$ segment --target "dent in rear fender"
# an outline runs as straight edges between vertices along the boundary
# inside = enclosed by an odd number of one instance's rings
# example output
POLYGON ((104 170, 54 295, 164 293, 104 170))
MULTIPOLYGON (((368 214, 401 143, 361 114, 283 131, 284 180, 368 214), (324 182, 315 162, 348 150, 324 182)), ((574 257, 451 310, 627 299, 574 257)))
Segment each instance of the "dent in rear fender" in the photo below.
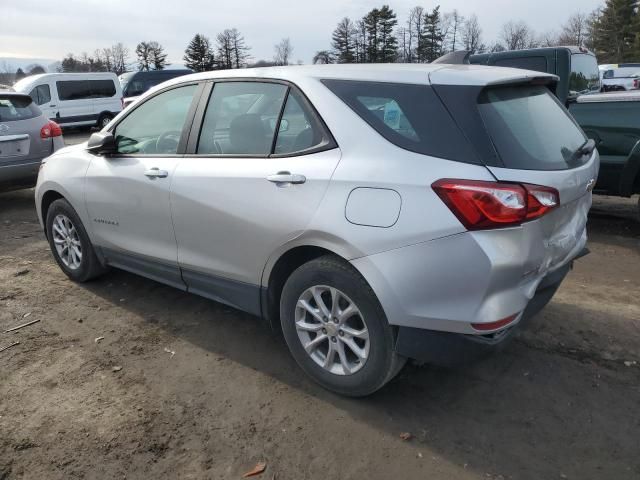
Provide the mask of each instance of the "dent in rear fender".
POLYGON ((492 322, 524 310, 542 276, 525 278, 526 262, 522 252, 528 252, 526 236, 520 227, 486 232, 491 237, 479 242, 472 233, 468 232, 352 260, 352 264, 365 278, 379 299, 390 324, 395 325, 463 333, 478 333, 469 327, 471 322, 492 322))

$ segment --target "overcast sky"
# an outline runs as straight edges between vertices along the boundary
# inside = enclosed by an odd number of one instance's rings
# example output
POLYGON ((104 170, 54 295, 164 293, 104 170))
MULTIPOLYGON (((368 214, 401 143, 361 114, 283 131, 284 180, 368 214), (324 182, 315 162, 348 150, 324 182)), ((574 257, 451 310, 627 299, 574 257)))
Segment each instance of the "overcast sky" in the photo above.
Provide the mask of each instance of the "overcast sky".
MULTIPOLYGON (((361 18, 369 9, 381 6, 385 1, 357 0, 227 0, 0 0, 0 57, 24 57, 59 60, 67 53, 93 52, 97 48, 106 47, 120 41, 130 48, 134 60, 133 49, 140 40, 158 40, 165 48, 171 61, 181 63, 184 49, 195 33, 202 33, 213 39, 218 32, 226 28, 238 28, 244 35, 254 60, 272 58, 274 44, 284 37, 289 37, 294 47, 293 59, 309 63, 317 50, 330 48, 330 36, 338 21, 345 16, 355 19, 361 18)), ((605 0, 450 0, 441 2, 441 10, 445 12, 457 8, 462 15, 477 14, 483 30, 483 41, 490 45, 498 37, 502 25, 509 20, 523 20, 530 24, 537 33, 559 28, 569 15, 577 11, 591 12, 605 0)), ((399 25, 404 25, 409 10, 417 4, 429 9, 433 8, 438 2, 411 0, 395 0, 387 2, 397 15, 399 25)))

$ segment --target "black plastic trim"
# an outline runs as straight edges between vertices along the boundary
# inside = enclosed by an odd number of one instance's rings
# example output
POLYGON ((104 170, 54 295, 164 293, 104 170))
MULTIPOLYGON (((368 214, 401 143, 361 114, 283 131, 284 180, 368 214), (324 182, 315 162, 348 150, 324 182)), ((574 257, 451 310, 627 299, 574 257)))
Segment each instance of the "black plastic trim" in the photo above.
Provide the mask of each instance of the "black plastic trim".
POLYGON ((261 305, 261 290, 260 286, 194 271, 186 269, 182 269, 182 277, 187 286, 187 291, 218 302, 223 303, 251 314, 258 316, 262 316, 261 305))
POLYGON ((401 355, 425 363, 447 367, 454 367, 470 364, 503 349, 521 329, 525 328, 531 319, 545 307, 552 298, 567 274, 572 269, 573 261, 546 276, 541 282, 535 294, 526 307, 520 320, 517 325, 495 335, 469 335, 399 326, 395 350, 401 355))
POLYGON ((188 290, 182 279, 180 271, 177 265, 168 265, 156 259, 152 259, 112 249, 101 247, 100 249, 103 262, 109 265, 174 287, 184 291, 188 290))

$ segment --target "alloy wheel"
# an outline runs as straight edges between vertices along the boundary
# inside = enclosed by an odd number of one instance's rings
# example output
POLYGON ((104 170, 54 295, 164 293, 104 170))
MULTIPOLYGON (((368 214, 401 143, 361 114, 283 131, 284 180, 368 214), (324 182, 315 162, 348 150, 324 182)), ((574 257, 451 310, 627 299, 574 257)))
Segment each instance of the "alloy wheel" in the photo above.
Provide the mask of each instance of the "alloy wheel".
POLYGON ((316 285, 304 291, 300 296, 296 304, 295 321, 296 330, 303 348, 316 364, 333 374, 340 375, 352 375, 361 369, 368 359, 370 346, 369 333, 366 323, 358 307, 349 297, 339 290, 333 287, 321 285, 316 285))
POLYGON ((59 214, 53 219, 52 227, 53 241, 58 255, 63 264, 72 271, 80 268, 82 261, 82 247, 79 235, 75 227, 69 218, 63 214, 59 214))

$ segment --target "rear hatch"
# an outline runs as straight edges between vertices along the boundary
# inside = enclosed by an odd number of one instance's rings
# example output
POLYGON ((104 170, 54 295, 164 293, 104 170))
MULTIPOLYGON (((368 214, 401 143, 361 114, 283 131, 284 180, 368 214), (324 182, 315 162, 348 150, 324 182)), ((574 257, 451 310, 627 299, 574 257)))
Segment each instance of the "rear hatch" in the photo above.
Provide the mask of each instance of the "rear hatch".
POLYGON ((42 139, 40 135, 40 130, 48 122, 28 95, 4 94, 0 93, 0 166, 8 166, 24 164, 44 157, 50 154, 52 149, 52 142, 51 138, 42 139))
POLYGON ((549 76, 489 86, 469 86, 433 85, 475 148, 486 167, 498 181, 551 187, 559 193, 559 206, 537 219, 523 224, 526 235, 528 252, 522 252, 526 272, 541 274, 563 265, 582 250, 586 242, 587 213, 591 205, 591 192, 598 174, 599 162, 597 151, 584 147, 588 139, 574 120, 545 85, 549 76))

